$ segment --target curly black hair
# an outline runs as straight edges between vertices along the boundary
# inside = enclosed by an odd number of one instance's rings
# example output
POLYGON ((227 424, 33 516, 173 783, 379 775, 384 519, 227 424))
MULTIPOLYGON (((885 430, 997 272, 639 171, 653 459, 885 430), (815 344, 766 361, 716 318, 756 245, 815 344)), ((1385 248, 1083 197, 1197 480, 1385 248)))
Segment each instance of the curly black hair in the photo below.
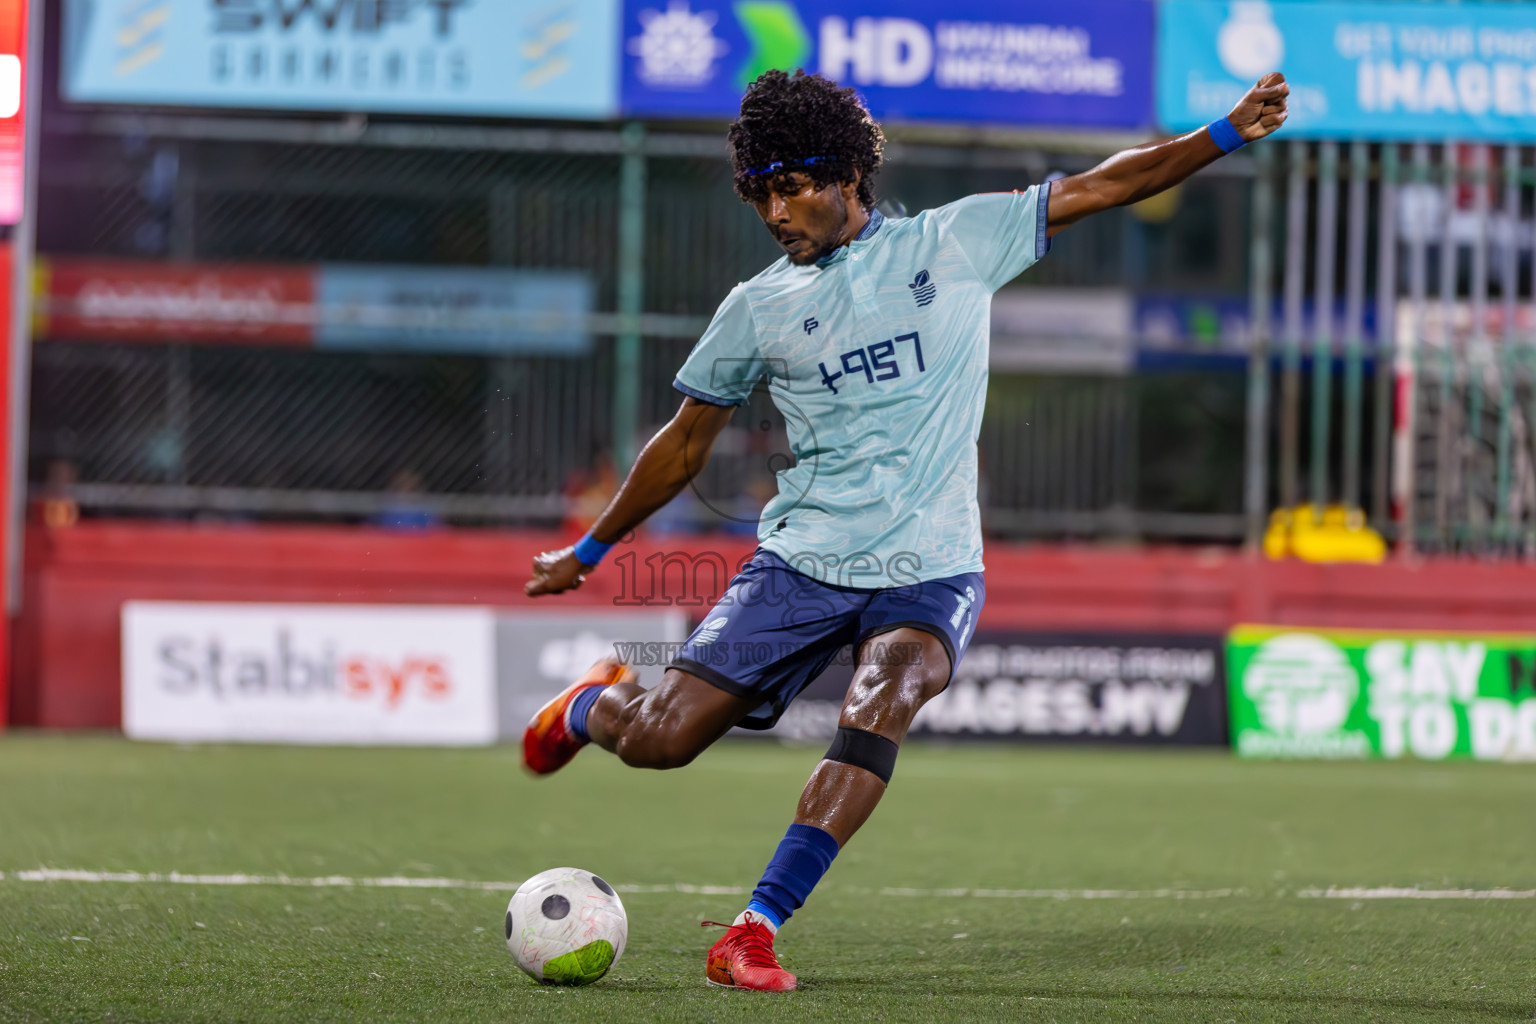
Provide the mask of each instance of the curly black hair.
POLYGON ((853 180, 858 171, 858 199, 867 209, 875 204, 873 180, 882 161, 884 133, 852 88, 840 88, 834 81, 798 69, 792 77, 781 70, 769 70, 749 85, 741 103, 740 117, 731 125, 728 134, 736 193, 744 202, 758 202, 766 198, 767 185, 775 176, 770 173, 752 174, 782 160, 787 170, 799 170, 809 175, 817 188, 853 180), (813 157, 831 158, 813 165, 796 167, 794 162, 813 157))

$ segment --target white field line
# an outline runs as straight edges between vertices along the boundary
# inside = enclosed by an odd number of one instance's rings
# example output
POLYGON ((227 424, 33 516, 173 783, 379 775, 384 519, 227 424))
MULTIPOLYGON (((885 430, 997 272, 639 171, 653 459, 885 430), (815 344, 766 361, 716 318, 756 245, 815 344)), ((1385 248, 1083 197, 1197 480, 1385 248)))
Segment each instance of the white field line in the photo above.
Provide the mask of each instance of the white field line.
POLYGON ((1214 899, 1248 896, 1248 889, 1230 888, 1206 890, 1187 890, 1167 888, 1144 890, 1110 889, 990 889, 986 888, 920 889, 887 887, 878 891, 879 896, 956 898, 963 897, 1038 900, 1214 899))
POLYGON ((1435 900, 1520 900, 1536 899, 1536 889, 1518 890, 1503 887, 1484 890, 1462 889, 1429 889, 1386 887, 1330 887, 1326 889, 1300 889, 1295 895, 1301 898, 1364 900, 1402 899, 1435 900))
MULTIPOLYGON (((448 878, 395 876, 354 878, 346 876, 301 877, 282 875, 113 872, 42 868, 0 873, 0 880, 27 882, 63 882, 224 886, 280 886, 310 888, 381 888, 515 891, 520 883, 508 881, 478 881, 448 878)), ((1250 897, 1254 894, 1246 888, 1192 889, 1080 889, 910 888, 888 887, 867 892, 885 897, 1013 899, 1032 900, 1204 900, 1250 897)), ((1337 887, 1301 889, 1290 895, 1305 899, 1379 900, 1383 899, 1478 900, 1536 899, 1536 889, 1426 889, 1399 887, 1337 887)), ((681 882, 666 884, 621 884, 613 887, 623 894, 650 894, 745 895, 749 890, 742 886, 701 885, 681 882)))
MULTIPOLYGON (((0 872, 0 880, 8 879, 25 882, 61 882, 200 885, 207 886, 277 886, 319 888, 390 888, 492 891, 515 891, 521 883, 505 881, 478 881, 448 878, 395 876, 354 878, 345 876, 298 877, 285 875, 159 873, 155 872, 108 872, 73 869, 42 869, 0 872)), ((625 893, 682 893, 712 895, 739 895, 750 891, 741 886, 712 886, 676 883, 663 885, 617 885, 615 890, 625 893)))

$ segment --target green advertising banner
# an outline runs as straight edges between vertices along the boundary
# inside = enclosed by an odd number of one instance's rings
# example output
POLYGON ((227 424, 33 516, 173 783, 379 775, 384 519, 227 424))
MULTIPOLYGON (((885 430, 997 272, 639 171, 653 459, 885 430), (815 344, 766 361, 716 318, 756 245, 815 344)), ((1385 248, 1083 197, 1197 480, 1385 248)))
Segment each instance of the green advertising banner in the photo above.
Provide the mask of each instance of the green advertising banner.
POLYGON ((1232 736, 1236 753, 1246 757, 1359 759, 1412 757, 1420 759, 1536 760, 1536 636, 1330 630, 1244 625, 1229 633, 1227 663, 1232 736))

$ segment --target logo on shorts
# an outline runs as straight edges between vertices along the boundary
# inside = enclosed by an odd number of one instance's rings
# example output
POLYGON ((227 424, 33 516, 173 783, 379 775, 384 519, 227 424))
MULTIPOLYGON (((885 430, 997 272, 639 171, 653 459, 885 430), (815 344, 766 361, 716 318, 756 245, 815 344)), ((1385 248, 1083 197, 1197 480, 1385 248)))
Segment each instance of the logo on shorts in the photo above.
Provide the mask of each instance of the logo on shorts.
POLYGON ((973 587, 966 587, 964 596, 957 594, 953 595, 957 603, 956 608, 949 620, 952 628, 959 629, 962 620, 975 600, 975 593, 973 587))
POLYGON ((936 284, 932 282, 929 271, 925 269, 917 274, 913 282, 906 285, 912 290, 914 299, 918 307, 925 307, 933 302, 936 296, 936 284))
POLYGON ((728 617, 721 616, 707 622, 694 634, 690 641, 693 646, 701 646, 714 643, 719 639, 721 632, 728 622, 728 617))

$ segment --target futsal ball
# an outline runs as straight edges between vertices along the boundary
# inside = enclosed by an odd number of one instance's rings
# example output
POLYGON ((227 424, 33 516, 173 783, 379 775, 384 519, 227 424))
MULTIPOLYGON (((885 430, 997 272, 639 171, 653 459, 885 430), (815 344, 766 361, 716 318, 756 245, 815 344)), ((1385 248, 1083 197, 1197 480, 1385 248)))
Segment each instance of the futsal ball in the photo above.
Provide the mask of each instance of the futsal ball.
POLYGON ((590 872, 567 866, 543 871, 524 882, 510 899, 504 924, 508 950, 519 967, 537 982, 558 985, 586 985, 601 979, 621 957, 627 940, 627 917, 622 902, 608 882, 590 872))

